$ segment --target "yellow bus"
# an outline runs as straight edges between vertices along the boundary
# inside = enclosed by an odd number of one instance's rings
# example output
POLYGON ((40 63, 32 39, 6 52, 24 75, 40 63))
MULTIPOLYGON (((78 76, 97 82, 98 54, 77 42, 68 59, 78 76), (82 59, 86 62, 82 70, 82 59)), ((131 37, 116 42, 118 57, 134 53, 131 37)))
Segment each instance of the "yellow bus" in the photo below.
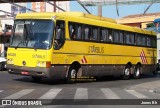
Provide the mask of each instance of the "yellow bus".
POLYGON ((30 13, 20 14, 16 16, 14 23, 14 27, 13 36, 11 37, 10 46, 7 52, 7 64, 8 72, 12 74, 18 74, 23 75, 32 76, 33 79, 38 80, 44 77, 51 78, 66 78, 68 82, 72 82, 74 78, 81 78, 85 76, 96 76, 96 77, 109 75, 120 76, 125 79, 136 78, 140 78, 141 74, 153 72, 156 73, 156 35, 153 31, 149 31, 134 27, 123 25, 117 24, 115 20, 108 18, 101 17, 83 13, 79 12, 60 12, 58 13, 30 13))

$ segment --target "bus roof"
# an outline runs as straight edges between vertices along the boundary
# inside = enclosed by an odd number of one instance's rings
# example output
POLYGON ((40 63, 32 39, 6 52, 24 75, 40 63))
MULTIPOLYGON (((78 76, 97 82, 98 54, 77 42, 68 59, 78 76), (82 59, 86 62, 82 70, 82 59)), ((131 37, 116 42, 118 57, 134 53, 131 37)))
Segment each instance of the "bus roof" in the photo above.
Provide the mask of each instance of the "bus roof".
POLYGON ((108 18, 97 16, 90 14, 88 14, 80 12, 55 12, 57 13, 53 12, 40 12, 38 13, 28 13, 18 14, 16 17, 16 19, 20 19, 24 18, 27 19, 33 17, 31 18, 35 18, 38 19, 36 18, 42 19, 40 18, 44 19, 48 19, 49 18, 50 19, 54 17, 52 16, 69 16, 80 17, 92 19, 96 20, 100 20, 109 22, 113 23, 117 23, 114 19, 110 18, 108 18), (29 15, 33 14, 32 15, 32 16, 29 15))
POLYGON ((133 27, 119 24, 118 25, 114 19, 102 17, 93 15, 80 12, 55 12, 57 13, 53 12, 36 12, 34 13, 28 13, 18 14, 16 17, 16 19, 54 19, 52 18, 57 17, 61 19, 62 17, 62 19, 66 17, 72 21, 72 20, 77 22, 77 18, 79 18, 78 22, 80 23, 81 21, 81 24, 84 20, 86 23, 89 23, 90 21, 95 25, 97 26, 101 24, 101 26, 106 26, 113 29, 124 30, 132 32, 148 34, 149 35, 155 35, 157 34, 153 31, 142 29, 137 27, 133 27), (100 21, 105 21, 102 23, 98 22, 100 21), (88 21, 87 19, 91 19, 89 20, 88 21), (85 19, 87 20, 85 21, 85 20, 85 19))

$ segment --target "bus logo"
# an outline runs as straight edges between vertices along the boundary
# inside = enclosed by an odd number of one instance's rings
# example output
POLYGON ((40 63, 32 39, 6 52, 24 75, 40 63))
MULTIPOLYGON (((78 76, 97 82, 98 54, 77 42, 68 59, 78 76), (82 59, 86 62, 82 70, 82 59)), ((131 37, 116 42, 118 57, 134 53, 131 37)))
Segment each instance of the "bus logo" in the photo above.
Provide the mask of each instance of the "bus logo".
POLYGON ((143 64, 148 64, 144 51, 143 49, 140 54, 140 57, 143 64))

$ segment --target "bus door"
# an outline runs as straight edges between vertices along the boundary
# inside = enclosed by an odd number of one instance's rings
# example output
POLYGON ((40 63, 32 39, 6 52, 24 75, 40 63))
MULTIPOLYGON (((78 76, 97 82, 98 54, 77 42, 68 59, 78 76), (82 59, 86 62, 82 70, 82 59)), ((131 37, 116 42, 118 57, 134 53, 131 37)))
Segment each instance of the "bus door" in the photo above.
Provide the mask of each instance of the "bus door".
POLYGON ((65 41, 65 21, 61 20, 57 20, 56 23, 55 33, 54 42, 54 49, 57 50, 58 50, 64 45, 65 41))

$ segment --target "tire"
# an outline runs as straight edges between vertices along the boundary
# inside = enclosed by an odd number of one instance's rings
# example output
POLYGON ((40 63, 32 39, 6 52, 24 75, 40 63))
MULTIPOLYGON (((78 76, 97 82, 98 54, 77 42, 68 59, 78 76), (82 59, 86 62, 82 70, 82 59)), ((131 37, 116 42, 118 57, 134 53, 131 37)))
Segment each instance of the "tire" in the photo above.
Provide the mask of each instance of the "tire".
POLYGON ((133 76, 134 79, 139 79, 141 75, 141 68, 138 64, 135 68, 133 76))
POLYGON ((71 66, 68 72, 67 81, 67 83, 71 84, 69 83, 74 83, 76 81, 77 75, 78 70, 76 68, 72 67, 71 66))
POLYGON ((0 63, 0 71, 4 71, 5 69, 5 63, 1 62, 3 63, 0 63))
POLYGON ((129 68, 132 68, 128 65, 126 65, 123 76, 122 75, 122 79, 126 80, 130 79, 131 73, 131 69, 129 68))

